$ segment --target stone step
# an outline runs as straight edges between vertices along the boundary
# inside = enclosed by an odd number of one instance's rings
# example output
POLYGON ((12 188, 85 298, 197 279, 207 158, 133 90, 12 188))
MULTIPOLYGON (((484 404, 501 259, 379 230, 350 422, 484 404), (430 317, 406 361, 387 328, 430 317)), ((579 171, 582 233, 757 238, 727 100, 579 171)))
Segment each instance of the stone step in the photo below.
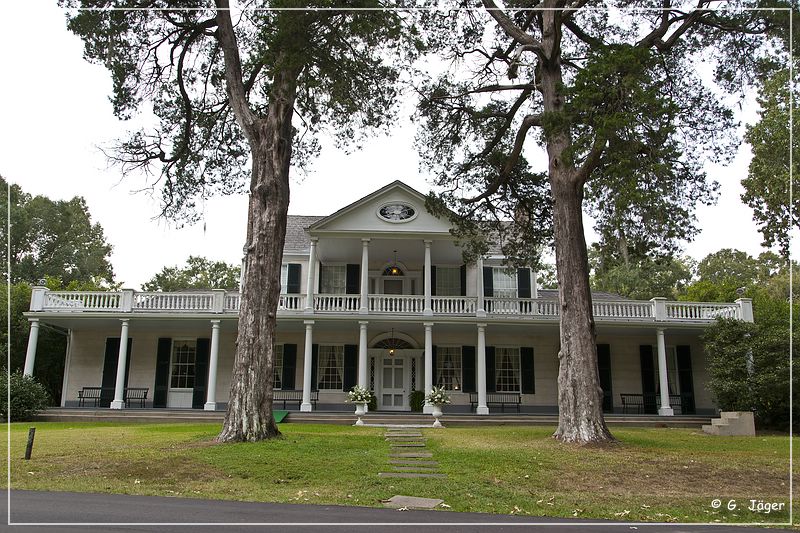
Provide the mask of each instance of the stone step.
POLYGON ((407 442, 403 442, 401 443, 393 443, 389 446, 393 448, 404 447, 425 447, 425 443, 407 442))
POLYGON ((422 437, 386 437, 385 440, 387 442, 426 442, 427 439, 422 437))
POLYGON ((438 472, 438 467, 428 467, 406 466, 393 466, 394 471, 401 472, 409 472, 430 473, 434 473, 438 472))
POLYGON ((448 476, 446 474, 424 473, 401 472, 383 473, 383 472, 378 474, 379 477, 388 478, 445 478, 448 476))
POLYGON ((389 458, 431 458, 433 454, 430 452, 424 452, 418 451, 420 452, 400 452, 390 453, 389 458))
POLYGON ((412 460, 389 460, 388 463, 392 465, 416 466, 429 467, 438 467, 439 463, 436 461, 412 460))
POLYGON ((421 432, 400 432, 394 433, 392 432, 388 432, 383 435, 386 437, 421 437, 423 436, 421 432))

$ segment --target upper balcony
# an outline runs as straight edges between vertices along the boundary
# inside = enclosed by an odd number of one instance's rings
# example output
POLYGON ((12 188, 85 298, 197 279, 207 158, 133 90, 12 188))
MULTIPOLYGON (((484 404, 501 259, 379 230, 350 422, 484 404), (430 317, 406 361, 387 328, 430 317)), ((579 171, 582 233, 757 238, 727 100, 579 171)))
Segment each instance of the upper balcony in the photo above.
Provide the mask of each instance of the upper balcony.
MULTIPOLYGON (((367 305, 361 306, 362 296, 357 294, 314 294, 310 300, 305 294, 282 294, 279 299, 278 317, 305 315, 343 315, 356 317, 360 315, 392 315, 400 317, 451 317, 512 318, 533 321, 556 321, 559 315, 558 299, 549 298, 511 298, 459 296, 430 297, 430 309, 426 310, 426 297, 422 295, 367 295, 367 305)), ((181 316, 202 314, 235 315, 239 312, 241 298, 239 293, 220 290, 165 293, 127 290, 103 292, 67 291, 53 291, 40 287, 34 287, 30 312, 89 314, 159 314, 181 316)), ((721 317, 752 321, 752 304, 750 299, 741 299, 728 303, 668 301, 662 297, 647 301, 625 300, 601 300, 593 302, 594 317, 599 322, 637 322, 710 323, 721 317)))

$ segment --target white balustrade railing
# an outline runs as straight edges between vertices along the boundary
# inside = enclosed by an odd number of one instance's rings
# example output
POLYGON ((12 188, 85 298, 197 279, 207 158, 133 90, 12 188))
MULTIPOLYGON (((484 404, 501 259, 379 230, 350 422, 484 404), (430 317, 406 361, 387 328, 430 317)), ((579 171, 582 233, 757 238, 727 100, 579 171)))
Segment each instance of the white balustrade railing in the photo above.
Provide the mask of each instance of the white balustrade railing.
POLYGON ((486 311, 493 315, 519 315, 528 316, 538 314, 537 300, 530 299, 503 297, 491 297, 485 299, 486 311))
POLYGON ((241 303, 241 297, 240 293, 226 293, 224 301, 224 311, 239 311, 241 303))
POLYGON ((653 318, 654 315, 652 302, 622 301, 593 301, 593 313, 596 318, 612 318, 635 319, 642 319, 653 318))
POLYGON ((360 295, 318 294, 314 295, 314 310, 321 312, 357 312, 360 307, 360 295))
POLYGON ((536 302, 537 314, 544 317, 555 317, 559 316, 559 304, 557 299, 541 299, 539 300, 533 300, 536 302))
POLYGON ((133 310, 161 311, 211 311, 213 308, 213 293, 171 293, 149 292, 139 292, 134 294, 133 310))
POLYGON ((278 310, 293 311, 303 310, 305 305, 305 295, 301 294, 282 294, 279 299, 278 310))
POLYGON ((121 292, 99 291, 86 291, 74 292, 62 291, 54 292, 48 291, 46 294, 43 308, 48 310, 113 311, 120 310, 121 304, 121 292))
POLYGON ((432 308, 434 314, 474 315, 476 311, 477 300, 475 297, 453 296, 446 296, 440 297, 432 297, 432 308))
POLYGON ((739 307, 737 304, 723 303, 674 302, 666 302, 666 309, 667 319, 686 320, 714 320, 718 318, 738 318, 737 311, 739 307))
POLYGON ((376 313, 395 313, 420 314, 424 312, 425 302, 424 296, 418 295, 369 295, 369 311, 376 313))

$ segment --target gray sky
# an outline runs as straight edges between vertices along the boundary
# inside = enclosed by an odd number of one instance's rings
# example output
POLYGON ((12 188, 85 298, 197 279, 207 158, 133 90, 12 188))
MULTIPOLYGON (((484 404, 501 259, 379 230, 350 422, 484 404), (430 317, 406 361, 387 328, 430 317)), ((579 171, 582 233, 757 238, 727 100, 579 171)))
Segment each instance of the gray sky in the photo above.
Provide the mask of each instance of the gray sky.
MULTIPOLYGON (((118 168, 108 166, 98 146, 107 146, 131 126, 115 119, 108 99, 112 86, 106 68, 88 64, 82 57, 82 42, 67 30, 63 13, 52 1, 7 3, 0 25, 0 70, 6 74, 0 88, 2 127, 0 131, 0 174, 30 193, 63 200, 78 195, 85 197, 94 221, 100 222, 113 248, 112 260, 117 279, 126 287, 136 289, 164 266, 182 264, 190 254, 239 263, 245 232, 247 202, 244 196, 216 198, 205 203, 205 222, 179 230, 166 221, 154 219, 158 212, 158 202, 144 193, 133 192, 143 187, 144 179, 128 178, 123 181, 118 168)), ((414 129, 409 120, 403 120, 391 137, 374 138, 360 151, 347 156, 328 143, 307 177, 292 180, 290 214, 307 215, 327 215, 397 178, 425 193, 430 187, 419 170, 417 154, 412 145, 414 129)), ((751 210, 740 202, 741 180, 746 174, 751 152, 745 144, 729 167, 707 166, 709 177, 718 180, 723 188, 717 206, 698 208, 700 234, 694 242, 686 245, 686 253, 697 259, 722 248, 738 248, 756 256, 762 250, 751 210)), ((743 121, 752 122, 757 118, 751 100, 740 114, 743 121)))

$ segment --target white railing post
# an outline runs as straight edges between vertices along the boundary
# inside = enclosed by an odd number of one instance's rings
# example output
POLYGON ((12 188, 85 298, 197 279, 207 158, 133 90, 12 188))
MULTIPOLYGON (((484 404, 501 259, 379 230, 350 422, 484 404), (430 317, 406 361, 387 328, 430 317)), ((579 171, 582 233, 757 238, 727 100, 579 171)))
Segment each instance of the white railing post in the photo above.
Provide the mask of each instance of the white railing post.
POLYGON ((737 305, 737 319, 747 322, 754 322, 753 310, 752 305, 752 299, 748 298, 740 298, 734 301, 737 305))
POLYGON ((134 296, 134 289, 121 289, 120 305, 120 311, 125 312, 130 312, 133 310, 134 296))
POLYGON ((667 319, 666 302, 666 298, 662 297, 655 297, 650 300, 653 307, 653 316, 656 321, 663 321, 667 319))
POLYGON ((370 238, 362 238, 362 256, 360 278, 361 285, 360 290, 360 304, 359 313, 364 314, 368 314, 369 283, 369 279, 368 275, 369 271, 369 248, 370 238))
POLYGON ((432 275, 431 252, 431 248, 432 240, 424 240, 425 249, 424 260, 424 301, 425 301, 423 314, 426 316, 432 316, 433 314, 431 302, 432 300, 432 275))
POLYGON ((477 276, 476 274, 477 305, 476 316, 480 318, 485 318, 487 315, 485 308, 484 286, 483 279, 483 257, 479 256, 476 262, 477 276))
POLYGON ((212 297, 212 312, 217 313, 222 313, 224 310, 224 304, 226 291, 223 289, 212 289, 213 296, 212 297))
POLYGON ((118 355, 118 360, 116 376, 115 391, 114 399, 111 404, 111 409, 124 409, 124 380, 126 372, 128 336, 129 320, 123 318, 121 327, 120 344, 118 355))
POLYGON ((316 247, 318 239, 319 238, 313 237, 310 240, 310 246, 309 259, 307 271, 307 279, 306 302, 304 312, 308 314, 314 314, 314 300, 315 290, 314 290, 316 275, 316 247))
POLYGON ((29 318, 30 326, 29 336, 24 367, 24 375, 28 376, 32 376, 33 374, 35 359, 38 341, 39 323, 39 318, 29 318))
POLYGON ((302 402, 300 408, 300 412, 312 412, 311 398, 312 378, 312 366, 313 330, 314 320, 304 320, 305 330, 304 361, 303 377, 304 375, 303 384, 302 402))
POLYGON ((49 290, 43 286, 33 286, 32 289, 31 296, 30 311, 42 311, 44 307, 46 299, 46 295, 49 290))
POLYGON ((211 320, 212 330, 209 363, 208 374, 207 399, 204 405, 204 410, 211 411, 216 411, 216 391, 219 343, 220 320, 211 320))

